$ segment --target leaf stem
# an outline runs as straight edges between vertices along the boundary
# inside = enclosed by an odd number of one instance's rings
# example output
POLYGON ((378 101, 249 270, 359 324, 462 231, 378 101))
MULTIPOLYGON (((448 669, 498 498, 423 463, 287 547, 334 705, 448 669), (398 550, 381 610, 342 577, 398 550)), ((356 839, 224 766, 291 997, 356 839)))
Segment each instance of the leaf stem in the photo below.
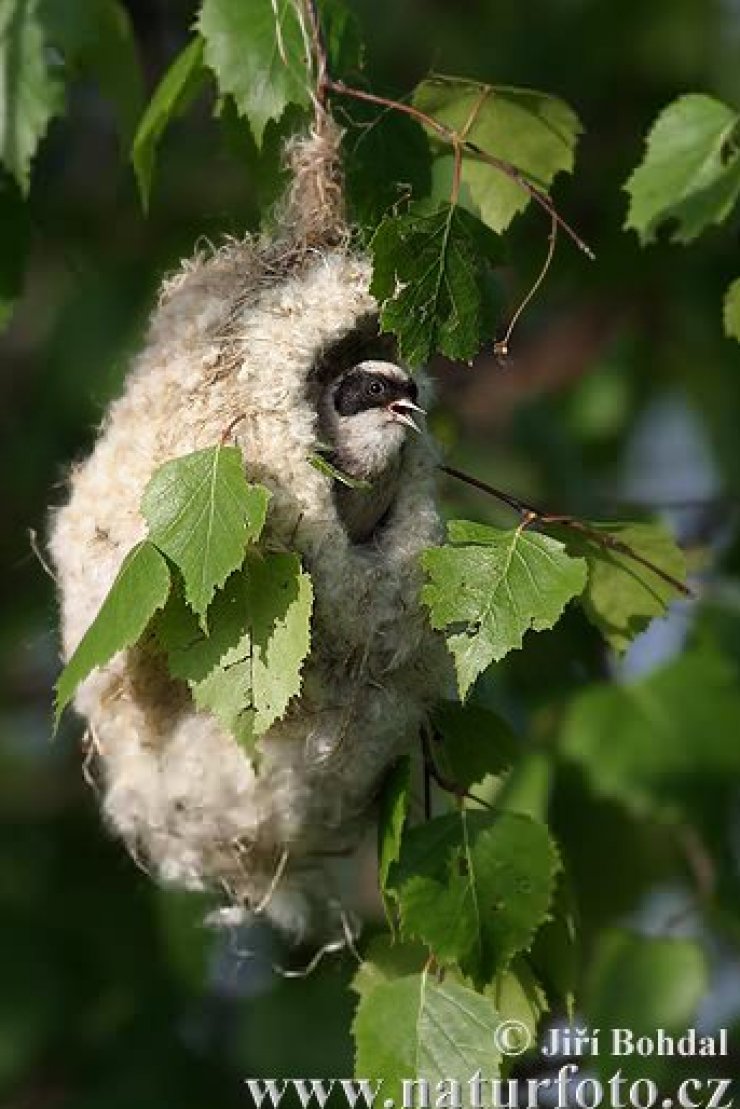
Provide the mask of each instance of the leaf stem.
POLYGON ((439 469, 448 475, 493 497, 522 516, 521 527, 527 527, 533 524, 542 528, 557 525, 568 528, 580 534, 603 549, 620 554, 643 566, 684 596, 690 598, 694 597, 693 591, 685 584, 609 532, 603 532, 568 514, 554 514, 545 512, 499 489, 492 485, 453 467, 440 464, 439 469))

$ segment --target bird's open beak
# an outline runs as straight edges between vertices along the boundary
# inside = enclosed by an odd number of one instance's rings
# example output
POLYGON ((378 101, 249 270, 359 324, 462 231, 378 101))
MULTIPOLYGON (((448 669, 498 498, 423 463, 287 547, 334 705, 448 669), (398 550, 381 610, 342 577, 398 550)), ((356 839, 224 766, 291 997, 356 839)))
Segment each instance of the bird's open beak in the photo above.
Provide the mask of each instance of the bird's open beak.
POLYGON ((401 423, 419 433, 421 433, 421 429, 414 420, 411 414, 412 410, 426 416, 426 411, 415 403, 407 399, 401 399, 393 402, 388 406, 388 410, 391 414, 394 420, 401 423))

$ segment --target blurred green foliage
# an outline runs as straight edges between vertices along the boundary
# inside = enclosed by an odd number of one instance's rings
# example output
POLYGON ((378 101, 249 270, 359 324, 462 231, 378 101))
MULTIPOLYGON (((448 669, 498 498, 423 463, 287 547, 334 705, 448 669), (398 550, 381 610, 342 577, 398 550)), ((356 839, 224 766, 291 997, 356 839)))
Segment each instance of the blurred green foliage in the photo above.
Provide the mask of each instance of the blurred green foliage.
MULTIPOLYGON (((261 151, 231 108, 200 98, 163 135, 148 217, 141 210, 132 168, 121 155, 117 114, 82 63, 68 88, 67 116, 54 122, 35 162, 27 208, 8 177, 1 180, 0 319, 7 314, 23 275, 23 292, 0 343, 0 435, 6 499, 0 536, 0 769, 0 1096, 3 1106, 82 1109, 245 1104, 245 1075, 349 1074, 352 957, 333 958, 307 979, 283 979, 273 973, 269 938, 252 959, 202 927, 202 900, 159 891, 108 836, 80 773, 79 724, 69 720, 52 748, 50 690, 58 669, 53 589, 31 549, 30 528, 43 540, 49 507, 62 501, 66 470, 84 453, 142 335, 159 280, 197 241, 254 228, 279 191, 279 146, 286 125, 267 124, 261 151), (29 234, 26 275, 17 272, 17 246, 29 234)), ((437 431, 457 463, 505 488, 559 509, 608 518, 616 502, 702 499, 671 515, 690 551, 702 549, 703 601, 697 612, 674 618, 668 639, 722 652, 735 686, 740 659, 740 559, 736 508, 740 490, 740 353, 722 334, 720 300, 737 271, 738 221, 713 229, 688 249, 659 240, 645 250, 624 226, 628 200, 621 187, 642 156, 644 135, 660 109, 680 93, 703 91, 740 106, 740 19, 736 5, 718 0, 532 0, 431 0, 394 4, 357 0, 373 88, 406 93, 429 69, 545 89, 572 104, 585 126, 573 179, 555 184, 557 203, 598 254, 593 265, 563 240, 545 285, 515 334, 508 363, 482 356, 473 369, 439 362, 437 431)), ((563 853, 579 932, 579 964, 586 1018, 628 1020, 634 983, 622 966, 644 968, 654 994, 690 965, 690 988, 661 1019, 686 1020, 702 991, 707 1014, 738 1023, 740 1005, 721 1006, 684 947, 635 950, 618 928, 628 924, 671 939, 687 934, 711 937, 712 974, 728 981, 739 972, 740 896, 737 781, 731 771, 717 795, 689 797, 687 824, 657 824, 648 808, 624 804, 626 760, 612 797, 596 792, 585 755, 577 766, 560 747, 567 702, 614 672, 615 663, 582 613, 572 610, 555 630, 532 638, 475 688, 477 699, 503 713, 526 744, 545 757, 547 772, 508 782, 520 806, 544 808, 563 853)), ((129 0, 134 47, 150 92, 188 37, 196 6, 171 0, 129 0)), ((507 295, 513 307, 542 263, 548 226, 542 214, 530 210, 510 231, 507 295)), ((471 491, 447 487, 449 512, 501 522, 496 510, 471 491)), ((651 636, 624 664, 636 668, 658 662, 666 644, 651 636)), ((339 119, 360 120, 360 107, 346 103, 339 119)), ((697 726, 713 729, 712 703, 697 726)), ((64 5, 53 5, 64 30, 64 5)))

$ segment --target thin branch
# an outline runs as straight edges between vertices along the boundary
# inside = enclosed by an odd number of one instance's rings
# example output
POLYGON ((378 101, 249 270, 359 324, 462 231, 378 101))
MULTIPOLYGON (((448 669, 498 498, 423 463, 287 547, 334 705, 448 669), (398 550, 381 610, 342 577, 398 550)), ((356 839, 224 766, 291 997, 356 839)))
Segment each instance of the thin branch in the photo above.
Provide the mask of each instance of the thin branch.
POLYGON ((690 598, 694 597, 693 590, 609 532, 603 532, 570 515, 547 513, 483 481, 453 467, 439 465, 442 472, 493 497, 522 516, 522 526, 527 527, 533 524, 542 527, 560 525, 580 534, 603 549, 622 555, 643 566, 684 596, 690 598))
POLYGON ((314 99, 317 128, 321 125, 326 112, 328 96, 332 93, 376 105, 388 110, 402 113, 416 120, 446 143, 452 146, 454 158, 450 202, 453 207, 458 204, 463 168, 463 158, 466 153, 485 163, 514 182, 541 208, 548 213, 551 223, 548 251, 544 265, 533 285, 513 315, 504 339, 495 345, 496 353, 508 354, 508 345, 515 326, 524 310, 538 291, 550 267, 555 252, 557 227, 561 228, 583 253, 591 260, 596 259, 593 251, 561 216, 548 196, 511 163, 482 149, 467 137, 490 91, 489 87, 482 88, 461 130, 454 130, 411 104, 385 97, 348 85, 330 75, 327 48, 316 0, 296 0, 306 14, 316 77, 314 99))
POLYGON ((459 146, 463 151, 473 155, 512 180, 555 221, 582 252, 591 260, 595 260, 594 252, 566 221, 560 215, 548 196, 534 185, 512 164, 488 152, 466 139, 431 116, 412 105, 374 94, 348 85, 342 81, 332 78, 327 74, 324 87, 329 92, 368 102, 403 113, 415 119, 455 149, 459 146))
POLYGON ((246 413, 240 413, 232 419, 222 433, 220 440, 220 444, 222 447, 226 445, 232 437, 235 429, 246 417, 246 413))
POLYGON ((560 215, 547 194, 535 186, 512 164, 491 154, 469 141, 465 141, 463 145, 466 151, 474 154, 480 159, 516 182, 539 206, 545 210, 558 225, 571 239, 575 244, 591 261, 595 261, 595 253, 565 220, 560 215))

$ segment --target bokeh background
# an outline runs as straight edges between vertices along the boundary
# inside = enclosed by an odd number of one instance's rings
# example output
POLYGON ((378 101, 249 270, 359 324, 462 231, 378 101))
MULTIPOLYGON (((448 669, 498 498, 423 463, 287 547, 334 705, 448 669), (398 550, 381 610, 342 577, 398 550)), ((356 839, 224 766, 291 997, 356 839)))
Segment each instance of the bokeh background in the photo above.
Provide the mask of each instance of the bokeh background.
MULTIPOLYGON (((195 1109, 244 1105, 244 1075, 351 1074, 352 957, 335 957, 306 979, 284 979, 271 969, 280 952, 267 932, 219 938, 202 928, 199 899, 158 890, 102 827, 80 768, 80 723, 69 717, 57 742, 50 742, 50 691, 58 669, 53 585, 33 551, 32 533, 42 549, 49 508, 63 499, 66 471, 84 453, 142 335, 159 280, 198 240, 252 229, 278 190, 277 134, 259 158, 244 127, 232 120, 217 124, 207 95, 174 124, 163 141, 149 215, 145 217, 107 105, 93 86, 80 81, 70 89, 67 116, 53 124, 35 165, 30 202, 32 248, 23 297, 0 341, 0 453, 4 498, 0 539, 0 1102, 9 1109, 195 1109)), ((738 269, 737 220, 684 249, 662 242, 644 250, 623 227, 627 198, 621 187, 641 156, 645 131, 659 110, 679 93, 704 90, 740 107, 740 4, 735 0, 406 0, 353 0, 365 34, 372 87, 403 94, 430 69, 533 87, 564 96, 585 123, 575 177, 556 183, 557 203, 599 255, 592 265, 563 239, 545 286, 517 330, 505 363, 485 354, 472 369, 439 364, 436 430, 458 465, 538 503, 587 515, 625 516, 629 506, 662 508, 695 559, 710 602, 679 609, 634 645, 619 672, 637 675, 671 657, 689 635, 709 635, 740 662, 740 592, 736 509, 740 488, 740 348, 722 336, 720 298, 738 269)), ((550 787, 553 828, 567 843, 582 911, 583 974, 604 926, 636 919, 648 930, 701 933, 711 969, 700 1019, 734 1025, 740 1013, 738 838, 740 807, 734 808, 735 850, 723 860, 725 887, 708 914, 695 912, 705 851, 596 797, 576 772, 565 769, 550 787)), ((524 735, 545 734, 558 698, 616 665, 577 612, 552 633, 535 637, 503 668, 498 691, 524 735)), ((187 39, 195 5, 174 0, 127 0, 147 90, 187 39)), ((507 287, 512 307, 531 282, 547 250, 547 220, 531 211, 511 231, 507 287)), ((492 507, 470 491, 445 489, 449 508, 490 519, 492 507)), ((18 228, 4 226, 0 251, 9 250, 18 228)), ((739 1071, 737 1053, 723 1071, 739 1071)))

